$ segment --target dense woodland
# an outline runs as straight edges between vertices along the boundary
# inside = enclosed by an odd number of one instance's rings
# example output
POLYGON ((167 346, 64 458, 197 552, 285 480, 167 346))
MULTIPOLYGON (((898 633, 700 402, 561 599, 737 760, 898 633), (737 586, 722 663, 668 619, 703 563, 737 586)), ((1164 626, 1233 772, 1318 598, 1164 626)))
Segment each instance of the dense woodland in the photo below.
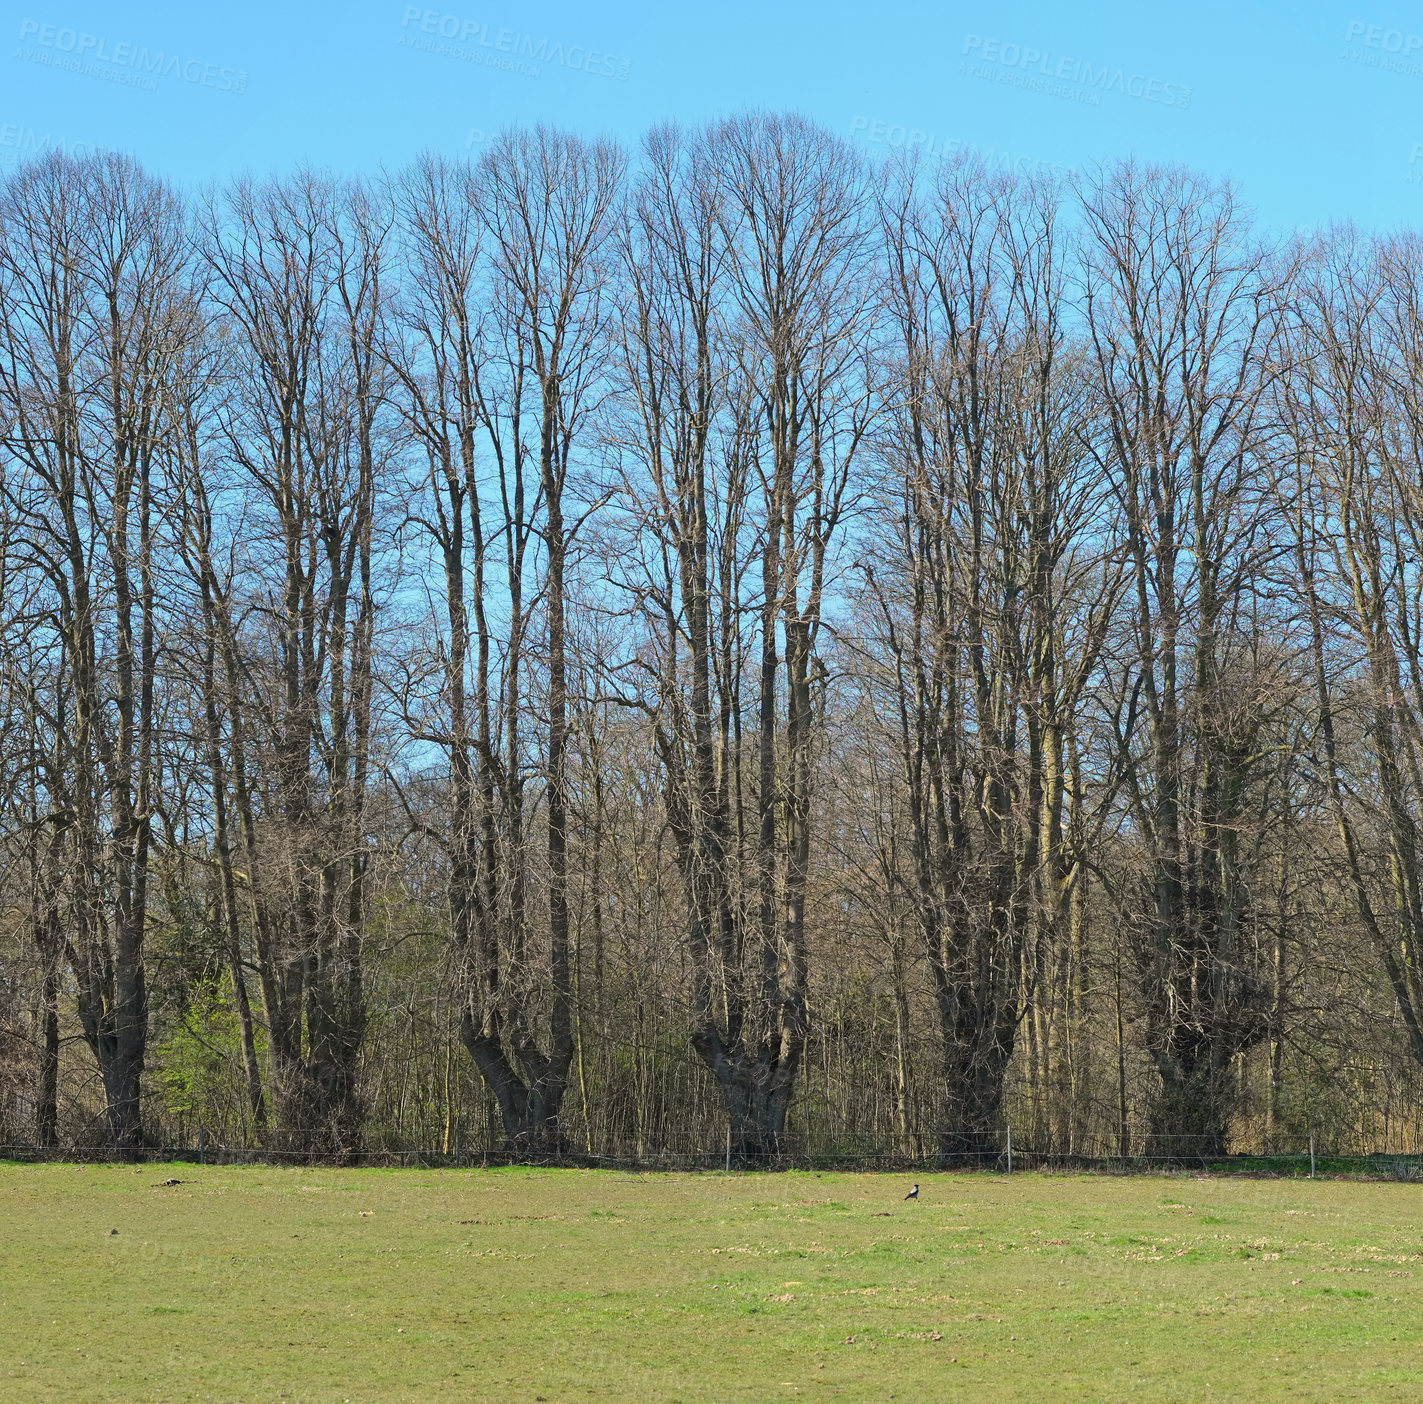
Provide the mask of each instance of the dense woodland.
POLYGON ((186 194, 119 155, 35 160, 0 184, 0 1143, 134 1150, 196 1141, 326 1157, 393 1147, 545 1155, 987 1154, 1004 1140, 1062 1155, 1195 1154, 1301 1146, 1417 1149, 1423 1044, 1423 243, 1343 228, 1298 240, 1267 239, 1230 188, 1187 171, 1118 163, 1061 185, 963 160, 879 164, 801 117, 760 114, 650 132, 636 152, 550 129, 506 131, 472 164, 431 156, 372 180, 307 171, 186 194))

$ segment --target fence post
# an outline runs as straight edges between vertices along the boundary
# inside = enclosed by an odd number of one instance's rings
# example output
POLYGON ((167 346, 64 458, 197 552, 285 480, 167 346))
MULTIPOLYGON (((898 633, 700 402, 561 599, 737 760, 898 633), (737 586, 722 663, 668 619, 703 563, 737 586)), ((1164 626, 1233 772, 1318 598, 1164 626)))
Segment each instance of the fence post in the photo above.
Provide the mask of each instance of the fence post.
POLYGON ((205 1164, 205 1127, 200 1125, 199 1132, 199 1158, 200 1164, 205 1164))
POLYGON ((1007 1124, 1007 1173, 1011 1175, 1013 1159, 1012 1143, 1011 1124, 1007 1124))
POLYGON ((730 1118, 728 1118, 728 1122, 726 1136, 726 1172, 729 1173, 731 1168, 731 1160, 732 1136, 730 1118))
POLYGON ((1312 1127, 1309 1134, 1310 1158, 1310 1178, 1314 1180, 1316 1171, 1315 1152, 1315 1134, 1312 1127))

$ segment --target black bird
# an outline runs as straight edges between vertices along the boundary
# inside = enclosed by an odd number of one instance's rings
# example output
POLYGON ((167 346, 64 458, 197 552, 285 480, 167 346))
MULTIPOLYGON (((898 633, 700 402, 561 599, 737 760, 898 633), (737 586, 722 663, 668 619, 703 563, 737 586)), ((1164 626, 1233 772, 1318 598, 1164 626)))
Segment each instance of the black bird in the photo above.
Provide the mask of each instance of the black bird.
POLYGON ((910 1191, 905 1197, 906 1200, 917 1200, 919 1193, 919 1186, 916 1182, 910 1191))

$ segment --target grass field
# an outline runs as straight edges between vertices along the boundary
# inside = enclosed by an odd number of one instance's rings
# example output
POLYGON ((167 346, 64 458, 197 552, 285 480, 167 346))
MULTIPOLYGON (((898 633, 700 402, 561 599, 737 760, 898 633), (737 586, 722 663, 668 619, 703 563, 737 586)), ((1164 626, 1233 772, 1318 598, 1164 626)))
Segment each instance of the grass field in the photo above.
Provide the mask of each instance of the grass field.
POLYGON ((7 1400, 727 1400, 812 1399, 1369 1400, 1423 1398, 1423 1190, 1403 1185, 1149 1177, 940 1175, 924 1179, 921 1202, 903 1203, 909 1177, 826 1173, 635 1175, 606 1171, 457 1171, 0 1165, 0 1398, 7 1400))

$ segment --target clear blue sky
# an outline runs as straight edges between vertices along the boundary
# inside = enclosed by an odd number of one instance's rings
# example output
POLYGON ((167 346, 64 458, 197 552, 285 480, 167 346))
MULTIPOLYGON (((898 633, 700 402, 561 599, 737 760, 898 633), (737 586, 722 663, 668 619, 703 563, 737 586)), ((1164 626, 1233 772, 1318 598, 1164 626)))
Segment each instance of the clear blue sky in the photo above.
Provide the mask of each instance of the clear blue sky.
POLYGON ((716 6, 444 0, 433 8, 376 0, 341 5, 242 0, 227 4, 4 0, 0 85, 0 163, 47 144, 119 148, 180 183, 193 186, 238 170, 287 170, 303 160, 354 173, 402 163, 421 149, 466 153, 505 123, 544 120, 633 142, 646 125, 669 116, 692 121, 748 105, 795 108, 876 151, 913 141, 934 151, 972 145, 997 160, 1071 168, 1116 155, 1180 162, 1235 181, 1244 197, 1273 228, 1315 227, 1345 217, 1376 229, 1423 223, 1423 6, 1358 3, 1060 4, 781 4, 724 0, 716 6))

